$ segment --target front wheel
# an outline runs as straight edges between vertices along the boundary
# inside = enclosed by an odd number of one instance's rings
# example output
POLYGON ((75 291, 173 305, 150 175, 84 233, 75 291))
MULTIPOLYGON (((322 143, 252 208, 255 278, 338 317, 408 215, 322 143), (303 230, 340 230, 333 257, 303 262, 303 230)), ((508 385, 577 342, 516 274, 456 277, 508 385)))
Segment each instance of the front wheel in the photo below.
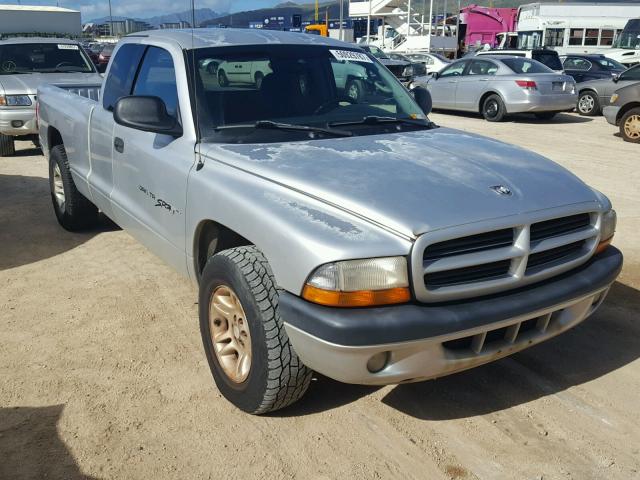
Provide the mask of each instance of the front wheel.
POLYGON ((254 414, 262 414, 288 406, 302 397, 310 384, 312 371, 302 364, 291 345, 278 310, 278 295, 270 266, 261 252, 255 246, 244 246, 222 251, 209 259, 204 269, 200 285, 199 304, 200 329, 207 359, 217 387, 224 397, 243 411, 254 414))
POLYGON ((229 81, 227 76, 224 70, 218 70, 218 82, 221 87, 226 87, 229 85, 229 81))
POLYGON ((597 116, 600 112, 600 107, 597 95, 593 92, 588 91, 580 94, 577 104, 576 109, 579 114, 585 116, 597 116))
POLYGON ((482 108, 482 113, 485 120, 492 122, 499 122, 504 120, 506 116, 506 108, 500 96, 493 94, 488 97, 484 102, 482 108))
POLYGON ((624 114, 621 119, 619 129, 620 129, 620 133, 624 141, 635 143, 640 143, 640 108, 633 108, 624 114))
POLYGON ((11 156, 15 154, 15 148, 14 137, 8 135, 0 134, 0 156, 11 156))

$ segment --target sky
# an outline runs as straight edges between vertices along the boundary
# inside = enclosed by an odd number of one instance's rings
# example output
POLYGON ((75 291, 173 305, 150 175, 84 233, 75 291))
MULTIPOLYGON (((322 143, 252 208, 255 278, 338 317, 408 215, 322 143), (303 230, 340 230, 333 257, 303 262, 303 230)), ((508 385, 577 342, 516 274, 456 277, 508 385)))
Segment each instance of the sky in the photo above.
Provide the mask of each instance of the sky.
MULTIPOLYGON (((138 17, 143 18, 189 10, 191 6, 191 0, 111 0, 113 16, 138 17)), ((58 6, 82 11, 82 22, 109 15, 108 0, 32 0, 12 1, 2 0, 0 3, 9 4, 41 5, 58 6)), ((249 10, 273 6, 285 0, 195 0, 195 8, 203 8, 207 7, 219 12, 231 12, 249 10)))

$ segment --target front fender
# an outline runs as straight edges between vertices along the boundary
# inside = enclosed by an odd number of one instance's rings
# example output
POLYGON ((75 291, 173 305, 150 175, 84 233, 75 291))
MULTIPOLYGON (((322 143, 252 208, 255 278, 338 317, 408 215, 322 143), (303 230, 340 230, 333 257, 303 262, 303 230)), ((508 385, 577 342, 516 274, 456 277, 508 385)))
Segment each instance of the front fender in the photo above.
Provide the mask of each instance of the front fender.
MULTIPOLYGON (((256 245, 266 256, 274 273, 278 286, 294 294, 299 295, 309 274, 317 267, 327 262, 348 259, 404 255, 408 255, 411 249, 412 242, 309 196, 211 158, 204 158, 204 167, 199 170, 193 170, 190 176, 187 197, 187 245, 195 246, 197 242, 195 235, 202 222, 212 220, 227 227, 256 245)), ((187 252, 190 277, 196 280, 195 251, 194 247, 187 252)))

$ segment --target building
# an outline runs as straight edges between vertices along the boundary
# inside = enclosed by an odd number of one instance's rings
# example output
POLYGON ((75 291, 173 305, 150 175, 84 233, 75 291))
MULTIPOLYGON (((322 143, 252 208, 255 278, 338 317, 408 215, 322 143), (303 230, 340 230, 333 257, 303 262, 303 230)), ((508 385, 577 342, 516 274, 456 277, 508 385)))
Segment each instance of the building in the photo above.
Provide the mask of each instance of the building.
POLYGON ((181 20, 182 21, 176 22, 167 22, 160 24, 160 29, 182 29, 191 28, 191 24, 189 22, 181 20))
POLYGON ((80 11, 57 7, 43 6, 9 5, 0 5, 0 36, 30 35, 69 36, 80 36, 82 28, 80 11))

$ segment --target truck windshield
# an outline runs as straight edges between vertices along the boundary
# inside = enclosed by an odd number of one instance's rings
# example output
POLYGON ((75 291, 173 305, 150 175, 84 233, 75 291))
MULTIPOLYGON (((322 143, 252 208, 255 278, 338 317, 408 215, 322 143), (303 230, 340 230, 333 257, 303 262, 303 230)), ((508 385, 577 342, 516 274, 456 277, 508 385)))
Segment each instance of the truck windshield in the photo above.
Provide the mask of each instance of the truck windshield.
POLYGON ((340 134, 339 129, 354 135, 366 135, 390 129, 422 129, 431 127, 426 117, 409 93, 388 70, 376 61, 372 56, 361 51, 310 45, 265 45, 235 47, 195 49, 187 56, 195 73, 198 121, 201 136, 208 141, 230 143, 241 142, 246 143, 321 138, 332 133, 320 131, 336 124, 344 125, 334 129, 333 134, 340 134), (403 120, 395 123, 363 121, 371 116, 403 120), (311 129, 293 129, 291 125, 316 127, 311 129), (286 124, 288 128, 273 128, 275 122, 281 127, 286 124))
POLYGON ((63 43, 17 43, 0 46, 0 74, 37 73, 76 72, 90 73, 95 71, 92 64, 77 44, 63 43))

